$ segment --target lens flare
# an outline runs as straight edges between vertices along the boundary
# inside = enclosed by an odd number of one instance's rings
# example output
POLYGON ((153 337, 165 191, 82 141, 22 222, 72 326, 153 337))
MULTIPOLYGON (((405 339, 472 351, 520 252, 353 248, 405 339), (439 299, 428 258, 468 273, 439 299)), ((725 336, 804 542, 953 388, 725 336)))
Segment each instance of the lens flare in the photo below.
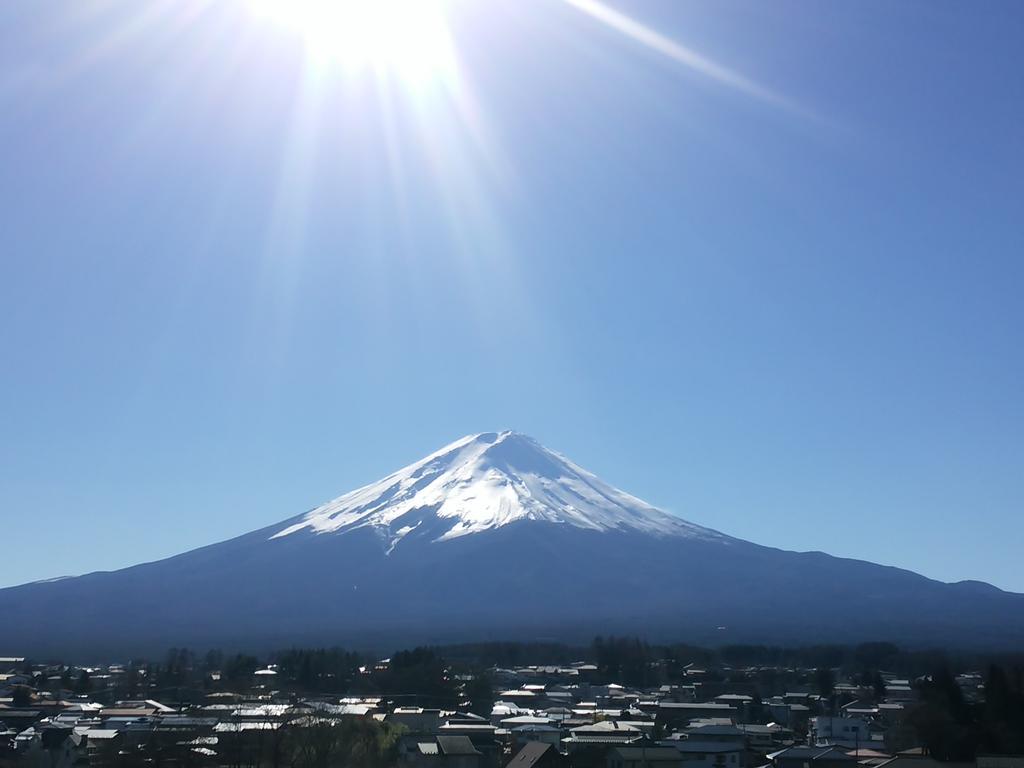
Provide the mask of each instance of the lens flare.
POLYGON ((248 0, 256 16, 278 25, 303 40, 310 58, 325 65, 337 65, 348 71, 372 70, 379 74, 390 75, 408 85, 423 85, 450 77, 455 67, 453 44, 446 24, 444 0, 248 0))

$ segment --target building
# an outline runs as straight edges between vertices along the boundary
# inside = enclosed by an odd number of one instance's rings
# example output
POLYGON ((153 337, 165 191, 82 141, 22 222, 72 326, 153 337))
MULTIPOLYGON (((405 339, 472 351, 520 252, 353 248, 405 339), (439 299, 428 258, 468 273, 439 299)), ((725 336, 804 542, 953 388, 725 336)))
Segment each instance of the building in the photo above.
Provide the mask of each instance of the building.
POLYGON ((679 752, 670 747, 650 746, 624 746, 614 748, 609 751, 606 760, 607 768, 683 768, 683 760, 679 752))
POLYGON ((515 754, 505 768, 563 768, 568 765, 568 760, 552 745, 540 742, 528 742, 515 754))
POLYGON ((707 741, 690 738, 673 738, 660 741, 659 745, 676 750, 677 754, 687 768, 742 768, 745 749, 744 743, 707 741))
POLYGON ((415 743, 415 747, 404 751, 401 756, 403 764, 417 768, 482 768, 484 764, 482 753, 475 748, 471 740, 465 736, 437 736, 432 739, 421 739, 415 743))
POLYGON ((656 716, 657 723, 666 729, 675 729, 687 726, 691 720, 705 718, 735 718, 737 709, 729 704, 711 702, 699 703, 671 702, 661 701, 658 705, 656 716))
POLYGON ((857 764, 857 758, 850 755, 844 750, 836 747, 793 746, 767 755, 773 768, 854 768, 857 764))
POLYGON ((855 749, 866 744, 871 741, 871 734, 868 722, 860 718, 848 717, 834 717, 819 716, 810 718, 808 740, 813 746, 841 746, 855 749))

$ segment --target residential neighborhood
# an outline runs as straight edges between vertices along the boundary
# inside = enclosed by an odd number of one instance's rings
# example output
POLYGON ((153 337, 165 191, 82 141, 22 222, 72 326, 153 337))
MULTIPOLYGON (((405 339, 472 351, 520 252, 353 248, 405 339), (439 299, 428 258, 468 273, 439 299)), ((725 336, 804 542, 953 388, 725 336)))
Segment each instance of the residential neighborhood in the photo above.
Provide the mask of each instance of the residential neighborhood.
MULTIPOLYGON (((419 649, 354 667, 350 679, 316 671, 329 668, 330 652, 290 652, 277 663, 256 663, 255 657, 197 659, 187 652, 174 651, 164 665, 115 664, 87 667, 35 663, 23 657, 0 657, 0 768, 123 768, 141 766, 168 768, 325 768, 348 765, 419 768, 835 768, 932 768, 939 764, 978 768, 1024 768, 1024 756, 979 754, 972 760, 952 761, 930 752, 920 732, 921 695, 929 682, 880 671, 869 684, 844 678, 834 670, 756 666, 714 667, 692 663, 680 666, 677 680, 650 687, 609 681, 599 665, 585 661, 551 665, 493 666, 471 674, 446 665, 431 651, 419 649), (336 681, 347 690, 310 691, 336 681), (765 680, 775 680, 786 689, 766 692, 765 680), (366 695, 374 685, 388 692, 366 695), (443 707, 430 705, 450 695, 443 707)), ((952 678, 964 701, 984 705, 985 689, 981 673, 965 672, 952 678)), ((343 655, 341 665, 357 663, 354 656, 343 655)))

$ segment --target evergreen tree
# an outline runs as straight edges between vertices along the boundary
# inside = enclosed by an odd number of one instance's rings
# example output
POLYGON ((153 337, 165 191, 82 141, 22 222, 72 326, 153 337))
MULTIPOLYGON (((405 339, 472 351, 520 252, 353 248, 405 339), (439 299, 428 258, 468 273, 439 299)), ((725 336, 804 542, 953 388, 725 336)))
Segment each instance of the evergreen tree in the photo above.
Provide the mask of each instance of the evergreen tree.
POLYGON ((23 685, 13 686, 12 695, 12 703, 15 708, 26 708, 32 705, 33 697, 33 692, 31 688, 23 685))
POLYGON ((83 668, 79 676, 75 686, 75 692, 79 694, 88 694, 92 689, 91 677, 89 671, 83 668))
POLYGON ((876 670, 872 677, 872 687, 876 700, 880 701, 884 699, 887 693, 887 689, 885 681, 880 671, 876 670))
POLYGON ((464 687, 464 694, 469 701, 469 708, 471 712, 485 717, 489 717, 495 701, 494 686, 490 675, 484 671, 469 680, 464 687))

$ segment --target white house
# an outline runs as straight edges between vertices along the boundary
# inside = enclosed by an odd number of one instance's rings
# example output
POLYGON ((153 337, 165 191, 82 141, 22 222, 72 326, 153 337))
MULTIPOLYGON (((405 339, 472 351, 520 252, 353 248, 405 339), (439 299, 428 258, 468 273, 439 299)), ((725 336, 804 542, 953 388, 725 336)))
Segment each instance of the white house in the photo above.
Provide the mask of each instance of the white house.
POLYGON ((809 724, 809 742, 816 746, 838 746, 854 748, 867 745, 871 740, 870 730, 867 721, 859 718, 818 716, 810 719, 809 724))

